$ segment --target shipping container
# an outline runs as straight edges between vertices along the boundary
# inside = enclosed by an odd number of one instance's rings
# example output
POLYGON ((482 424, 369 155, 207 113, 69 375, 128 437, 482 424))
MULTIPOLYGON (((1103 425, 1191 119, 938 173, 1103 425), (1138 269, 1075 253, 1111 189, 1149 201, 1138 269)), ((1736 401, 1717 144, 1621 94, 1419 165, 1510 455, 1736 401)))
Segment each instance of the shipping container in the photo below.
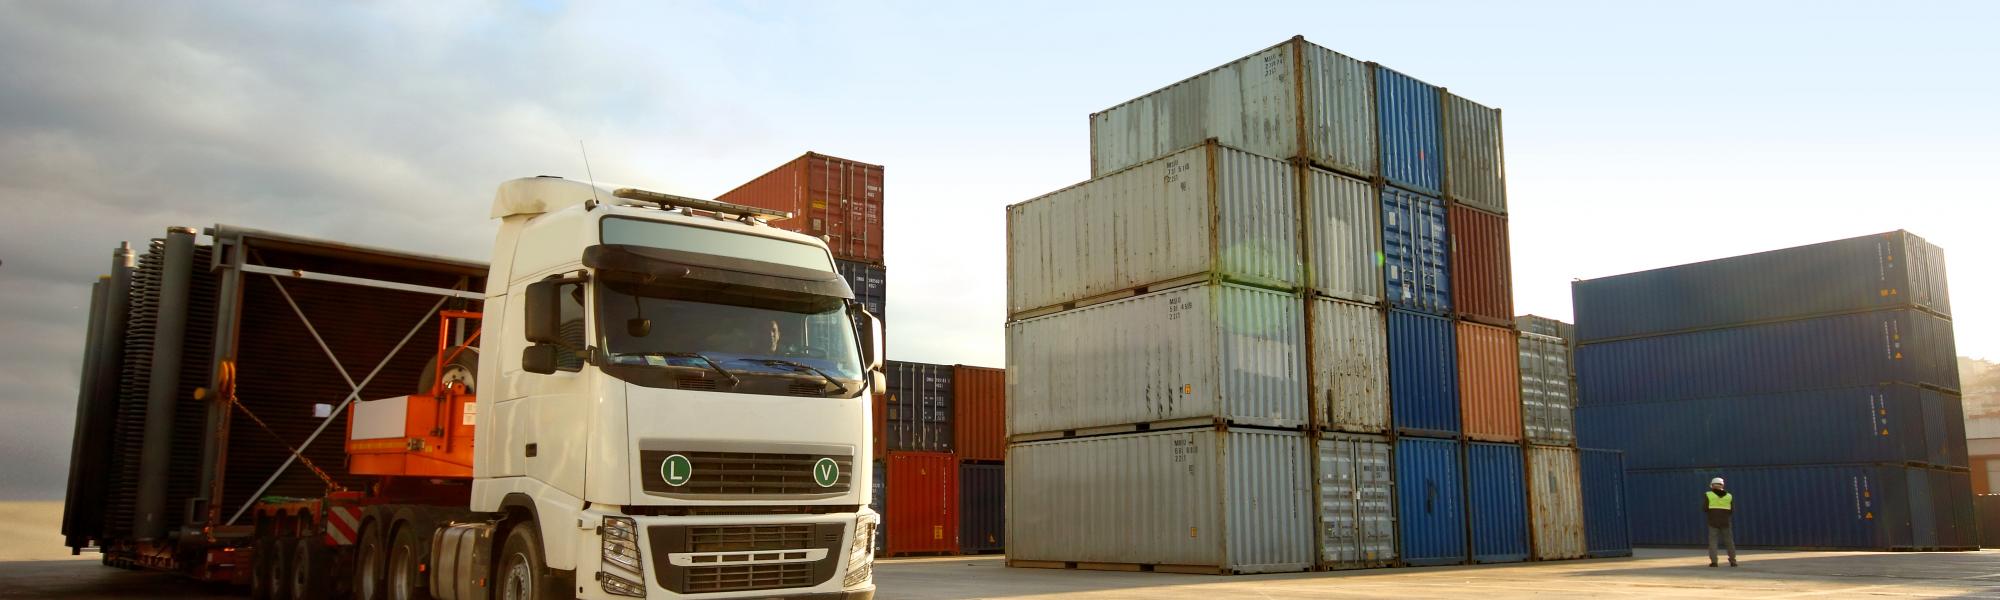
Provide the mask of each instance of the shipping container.
POLYGON ((1576 282, 1571 286, 1579 336, 1586 342, 1881 309, 1914 307, 1949 316, 1950 310, 1943 252, 1914 234, 1898 231, 1576 282))
POLYGON ((1396 558, 1394 479, 1391 468, 1391 445, 1385 437, 1329 433, 1317 440, 1320 560, 1320 568, 1333 570, 1392 566, 1396 558))
POLYGON ((1298 204, 1297 169, 1284 162, 1207 142, 1140 165, 1008 207, 1008 315, 1015 315, 1167 282, 1213 277, 1275 289, 1296 289, 1302 281, 1298 204))
POLYGON ((1945 466, 1957 466, 1935 462, 1946 457, 1932 448, 1964 445, 1964 439, 1932 441, 1925 425, 1945 394, 1901 384, 1885 384, 1705 399, 1585 406, 1578 409, 1579 443, 1585 446, 1625 450, 1627 468, 1638 470, 1731 466, 1928 462, 1945 466))
POLYGON ((1370 183, 1314 168, 1305 171, 1307 257, 1310 265, 1310 287, 1319 294, 1367 304, 1379 303, 1383 299, 1384 271, 1380 256, 1382 230, 1378 196, 1370 183))
POLYGON ((1463 445, 1456 440, 1402 437, 1397 440, 1394 453, 1397 506, 1396 520, 1404 563, 1413 566, 1427 566, 1461 564, 1468 560, 1467 525, 1462 464, 1463 445))
POLYGON ((1560 338, 1523 332, 1518 337, 1519 350, 1520 390, 1525 437, 1532 443, 1548 445, 1567 446, 1576 444, 1575 403, 1567 359, 1567 343, 1560 338))
POLYGON ((1559 338, 1573 343, 1575 339, 1575 332, 1572 324, 1555 319, 1533 315, 1523 315, 1515 317, 1516 328, 1523 332, 1559 338))
POLYGON ((1431 195, 1438 195, 1441 190, 1441 130, 1440 89, 1436 87, 1387 68, 1375 67, 1375 83, 1381 156, 1381 174, 1389 183, 1431 195))
POLYGON ((950 453, 892 451, 888 457, 887 509, 883 523, 887 539, 885 553, 889 556, 920 554, 950 554, 958 551, 958 464, 950 453))
POLYGON ((1519 562, 1527 560, 1531 550, 1530 546, 1525 467, 1521 445, 1474 442, 1467 445, 1468 501, 1471 535, 1472 558, 1475 563, 1519 562))
POLYGON ((1456 333, 1453 322, 1446 318, 1391 309, 1387 317, 1389 368, 1392 424, 1397 431, 1430 435, 1454 436, 1461 432, 1456 333))
POLYGON ((1182 287, 1006 324, 1009 380, 1007 419, 1009 436, 1185 419, 1212 422, 1215 417, 1242 424, 1276 427, 1302 427, 1307 421, 1303 304, 1295 295, 1224 283, 1182 287))
POLYGON ((1588 556, 1594 558, 1628 556, 1632 555, 1632 540, 1626 494, 1626 472, 1621 451, 1601 449, 1579 449, 1578 456, 1586 542, 1588 556))
POLYGON ((1522 436, 1523 422, 1520 392, 1519 355, 1515 331, 1461 321, 1456 323, 1457 367, 1462 430, 1470 438, 1485 441, 1518 442, 1522 436))
POLYGON ((1005 549, 1005 466, 1001 464, 978 464, 962 463, 960 467, 958 512, 960 525, 958 530, 959 552, 963 554, 978 554, 999 552, 1005 549))
POLYGON ((1584 557, 1587 553, 1582 492, 1577 450, 1573 448, 1532 445, 1526 448, 1534 557, 1538 560, 1558 560, 1584 557))
POLYGON ((1933 465, 1952 467, 1969 467, 1965 416, 1963 412, 1962 398, 1958 395, 1926 389, 1922 392, 1923 411, 1925 422, 1925 438, 1927 442, 1927 456, 1925 461, 1933 465))
POLYGON ((1581 405, 1599 405, 1734 396, 1895 382, 1929 385, 1955 391, 1959 384, 1951 321, 1918 310, 1896 309, 1580 345, 1576 354, 1581 405))
POLYGON ((1392 307, 1442 315, 1450 314, 1452 295, 1451 289, 1449 219, 1446 204, 1439 199, 1392 187, 1384 187, 1382 191, 1383 219, 1383 249, 1385 292, 1392 307))
POLYGON ((810 152, 803 155, 717 197, 720 201, 790 212, 793 218, 771 222, 778 228, 809 234, 824 240, 837 259, 880 265, 884 262, 884 167, 810 152))
POLYGON ((886 533, 875 536, 875 546, 874 551, 878 554, 882 554, 886 547, 887 513, 887 491, 888 477, 886 456, 872 461, 873 467, 871 485, 871 500, 870 507, 885 521, 877 527, 886 533))
POLYGON ((886 268, 880 265, 844 260, 835 260, 836 269, 853 291, 856 299, 873 315, 880 320, 886 321, 887 292, 886 279, 886 268))
POLYGON ((1988 549, 2000 548, 2000 495, 1986 494, 1976 495, 1974 504, 1979 543, 1980 547, 1988 549))
POLYGON ((1444 111, 1445 193, 1448 199, 1492 213, 1503 214, 1507 213, 1501 110, 1483 106, 1451 93, 1444 92, 1444 111))
POLYGON ((1204 428, 1070 439, 1017 444, 1011 449, 1007 484, 1007 551, 1012 565, 1083 563, 1152 565, 1154 570, 1217 573, 1299 572, 1314 567, 1313 489, 1306 439, 1302 433, 1264 430, 1204 428))
POLYGON ((977 461, 1000 461, 1005 459, 1007 441, 1006 422, 1006 370, 965 365, 955 365, 953 381, 954 420, 956 432, 954 446, 960 460, 977 461))
POLYGON ((1629 472, 1628 497, 1634 543, 1642 545, 1703 546, 1706 542, 1705 518, 1694 507, 1711 478, 1724 477, 1732 494, 1739 495, 1732 521, 1736 543, 1742 547, 1901 550, 1943 549, 1976 545, 1956 539, 1955 533, 1940 539, 1938 531, 1968 531, 1969 527, 1950 523, 1968 512, 1971 495, 1939 495, 1931 479, 1946 478, 1945 489, 1951 488, 1949 479, 1965 474, 1893 465, 1811 465, 1797 466, 1737 467, 1629 472))
POLYGON ((1449 207, 1448 229, 1451 241, 1450 266, 1452 305, 1457 313, 1467 318, 1508 328, 1513 325, 1510 248, 1507 218, 1459 205, 1449 207))
POLYGON ((935 452, 951 452, 954 447, 954 366, 891 360, 884 363, 889 385, 885 399, 887 435, 886 449, 890 451, 935 452))
POLYGON ((1384 432, 1389 424, 1389 372, 1385 314, 1381 308, 1325 298, 1314 298, 1310 304, 1310 335, 1312 339, 1312 386, 1313 416, 1318 427, 1325 430, 1376 433, 1384 432))
POLYGON ((1281 158, 1304 157, 1321 166, 1364 177, 1373 176, 1376 163, 1375 110, 1367 64, 1296 37, 1285 42, 1091 116, 1092 176, 1099 177, 1164 155, 1210 138, 1265 156, 1281 158))

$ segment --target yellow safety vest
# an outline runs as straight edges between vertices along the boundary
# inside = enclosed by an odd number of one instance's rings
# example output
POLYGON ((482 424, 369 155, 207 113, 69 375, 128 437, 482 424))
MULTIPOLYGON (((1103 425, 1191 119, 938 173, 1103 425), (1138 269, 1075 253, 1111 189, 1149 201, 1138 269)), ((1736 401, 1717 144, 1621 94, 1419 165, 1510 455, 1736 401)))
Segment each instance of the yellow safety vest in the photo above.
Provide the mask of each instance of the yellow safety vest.
POLYGON ((1732 510, 1733 498, 1733 494, 1727 495, 1719 495, 1712 490, 1705 493, 1707 500, 1707 506, 1709 509, 1732 510))

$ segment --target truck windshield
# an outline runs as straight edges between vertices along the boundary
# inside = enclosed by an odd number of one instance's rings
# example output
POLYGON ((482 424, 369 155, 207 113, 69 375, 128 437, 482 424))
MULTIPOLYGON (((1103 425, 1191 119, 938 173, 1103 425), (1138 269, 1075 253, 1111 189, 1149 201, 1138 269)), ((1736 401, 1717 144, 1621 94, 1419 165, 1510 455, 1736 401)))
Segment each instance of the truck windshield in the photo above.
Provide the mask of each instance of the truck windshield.
POLYGON ((805 382, 809 385, 825 384, 826 396, 850 396, 862 389, 860 361, 855 331, 844 301, 838 298, 796 295, 776 296, 756 290, 661 285, 618 273, 603 273, 597 298, 609 368, 605 372, 632 382, 653 387, 682 387, 673 382, 690 375, 735 381, 717 390, 762 393, 776 384, 782 394, 788 384, 805 382))

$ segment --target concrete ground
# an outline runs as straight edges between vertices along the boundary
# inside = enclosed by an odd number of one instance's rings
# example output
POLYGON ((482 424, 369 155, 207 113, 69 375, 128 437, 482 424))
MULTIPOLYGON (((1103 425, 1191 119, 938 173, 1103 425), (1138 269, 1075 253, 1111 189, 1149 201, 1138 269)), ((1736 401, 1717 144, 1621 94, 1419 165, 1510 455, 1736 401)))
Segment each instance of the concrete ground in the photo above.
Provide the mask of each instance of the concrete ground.
MULTIPOLYGON (((985 598, 1187 599, 1260 598, 1478 598, 1493 600, 1517 598, 1702 598, 1712 600, 1799 598, 2000 598, 2000 551, 1927 554, 1904 553, 1748 552, 1742 568, 1707 568, 1705 556, 1693 550, 1641 550, 1635 558, 1463 567, 1447 567, 1229 577, 1143 573, 1008 569, 999 557, 900 559, 883 561, 876 571, 881 600, 951 600, 985 598)), ((169 575, 112 569, 90 561, 0 561, 0 598, 242 598, 240 590, 190 583, 169 575)))

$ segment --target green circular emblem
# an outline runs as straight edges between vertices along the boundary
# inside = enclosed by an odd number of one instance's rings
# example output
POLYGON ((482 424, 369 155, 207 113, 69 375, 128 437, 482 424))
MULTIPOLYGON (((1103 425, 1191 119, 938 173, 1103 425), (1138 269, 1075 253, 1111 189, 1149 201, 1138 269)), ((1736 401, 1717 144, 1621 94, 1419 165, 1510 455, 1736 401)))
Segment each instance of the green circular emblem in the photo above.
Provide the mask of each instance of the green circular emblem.
POLYGON ((692 478, 692 462, 686 457, 679 454, 672 454, 661 462, 661 476, 668 486, 679 487, 685 484, 692 478))
POLYGON ((837 462, 830 458, 821 458, 813 465, 813 475, 815 483, 821 487, 831 487, 838 483, 840 472, 837 462))

